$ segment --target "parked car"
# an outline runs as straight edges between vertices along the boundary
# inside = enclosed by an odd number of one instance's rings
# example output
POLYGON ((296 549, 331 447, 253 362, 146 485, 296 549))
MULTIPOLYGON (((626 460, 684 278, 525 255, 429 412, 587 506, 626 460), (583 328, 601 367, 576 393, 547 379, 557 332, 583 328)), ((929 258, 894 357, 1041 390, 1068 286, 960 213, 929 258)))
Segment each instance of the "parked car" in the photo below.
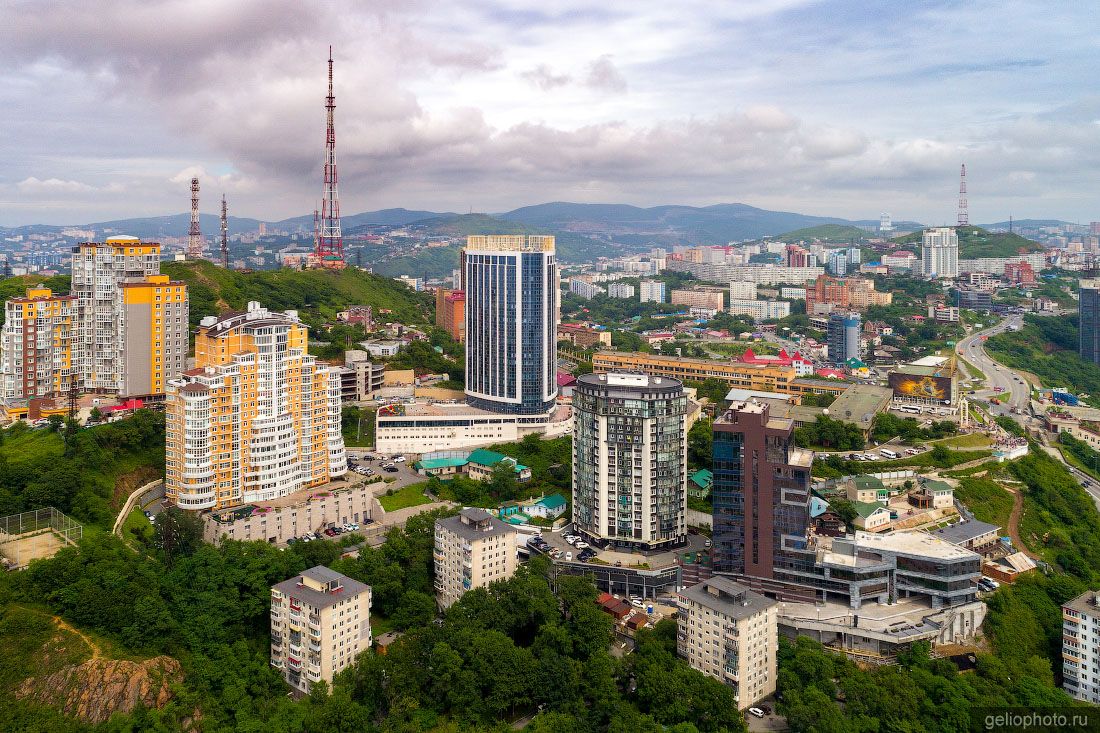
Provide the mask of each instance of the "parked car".
POLYGON ((758 718, 765 718, 765 712, 761 709, 757 707, 751 707, 747 710, 750 714, 758 718))
POLYGON ((406 461, 406 457, 402 455, 397 457, 393 460, 398 463, 402 463, 406 461))
POLYGON ((571 552, 566 552, 565 555, 565 560, 568 561, 572 561, 573 557, 573 553, 571 552))
POLYGON ((591 546, 588 543, 580 540, 579 540, 574 543, 575 548, 583 550, 591 546))

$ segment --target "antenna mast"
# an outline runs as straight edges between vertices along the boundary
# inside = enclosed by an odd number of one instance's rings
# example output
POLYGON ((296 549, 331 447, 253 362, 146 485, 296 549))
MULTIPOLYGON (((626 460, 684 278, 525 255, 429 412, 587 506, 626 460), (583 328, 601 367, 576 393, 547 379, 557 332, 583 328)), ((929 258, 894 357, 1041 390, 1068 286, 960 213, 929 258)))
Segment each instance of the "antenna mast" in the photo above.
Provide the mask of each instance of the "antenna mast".
POLYGON ((223 269, 229 269, 228 231, 227 214, 227 201, 223 193, 221 208, 221 256, 223 269))
POLYGON ((963 163, 961 167, 960 181, 957 226, 962 227, 968 226, 968 208, 966 178, 966 167, 963 163))
POLYGON ((326 98, 326 154, 324 166, 324 188, 320 214, 320 227, 315 250, 315 257, 319 266, 327 268, 339 269, 345 266, 339 208, 334 122, 335 101, 333 83, 333 68, 332 47, 330 46, 328 64, 328 94, 326 98))
POLYGON ((190 259, 200 259, 202 255, 204 244, 199 222, 199 212, 198 208, 199 194, 199 180, 196 176, 191 179, 191 213, 187 254, 190 259))

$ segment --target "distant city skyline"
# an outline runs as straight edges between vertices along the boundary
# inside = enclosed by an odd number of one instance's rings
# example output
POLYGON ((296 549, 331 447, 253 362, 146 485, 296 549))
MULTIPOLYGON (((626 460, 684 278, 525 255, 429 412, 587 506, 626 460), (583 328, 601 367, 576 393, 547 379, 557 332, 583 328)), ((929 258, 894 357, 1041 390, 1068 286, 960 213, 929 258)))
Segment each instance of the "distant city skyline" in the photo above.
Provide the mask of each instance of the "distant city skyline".
POLYGON ((1100 56, 1091 38, 1091 7, 1067 3, 854 3, 772 0, 751 4, 613 2, 597 8, 572 0, 547 6, 519 0, 451 5, 430 3, 381 10, 294 0, 176 3, 100 0, 75 5, 57 0, 15 1, 0 11, 0 225, 70 224, 186 212, 192 175, 202 182, 202 212, 215 214, 224 191, 233 214, 273 221, 310 212, 321 196, 327 51, 334 44, 342 208, 348 213, 388 208, 496 212, 553 200, 637 205, 743 203, 767 209, 855 219, 877 219, 880 212, 931 224, 954 223, 960 163, 967 163, 971 222, 1045 217, 1084 222, 1099 218, 1094 196, 1100 188, 1100 100, 1089 77, 1100 56))

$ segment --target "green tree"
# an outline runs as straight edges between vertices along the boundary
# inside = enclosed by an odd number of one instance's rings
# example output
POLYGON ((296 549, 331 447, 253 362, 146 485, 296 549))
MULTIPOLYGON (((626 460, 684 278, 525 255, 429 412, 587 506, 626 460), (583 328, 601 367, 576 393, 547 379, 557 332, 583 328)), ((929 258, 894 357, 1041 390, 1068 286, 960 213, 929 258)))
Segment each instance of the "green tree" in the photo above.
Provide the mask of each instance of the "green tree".
POLYGON ((163 554, 168 565, 173 565, 178 558, 190 555, 203 543, 203 521, 198 513, 181 509, 170 505, 156 515, 154 522, 153 543, 163 554))
POLYGON ((688 456, 689 464, 698 468, 710 468, 712 461, 713 437, 713 421, 708 418, 699 418, 692 426, 688 434, 688 456))

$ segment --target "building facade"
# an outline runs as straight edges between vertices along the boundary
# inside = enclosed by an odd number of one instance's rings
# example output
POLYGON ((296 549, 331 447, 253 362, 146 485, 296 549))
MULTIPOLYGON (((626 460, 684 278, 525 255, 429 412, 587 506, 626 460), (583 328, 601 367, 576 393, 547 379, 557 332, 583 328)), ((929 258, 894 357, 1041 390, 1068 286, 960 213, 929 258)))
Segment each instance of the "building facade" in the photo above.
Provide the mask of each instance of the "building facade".
POLYGON ((569 292, 585 299, 591 299, 604 292, 603 288, 590 280, 583 277, 573 277, 568 279, 569 292))
POLYGON ((959 276, 959 242, 956 230, 948 227, 941 227, 927 230, 922 235, 922 275, 932 279, 952 279, 959 276))
POLYGON ((556 377, 556 336, 558 319, 557 274, 553 236, 495 235, 469 237, 464 251, 466 306, 466 400, 473 406, 500 413, 523 414, 547 413, 553 408, 557 394, 556 377))
POLYGON ((73 343, 74 372, 84 390, 142 396, 163 393, 168 380, 177 377, 186 367, 188 319, 187 289, 185 283, 173 282, 159 273, 161 247, 158 243, 142 242, 134 237, 120 236, 107 239, 105 243, 83 243, 73 249, 71 294, 76 297, 76 324, 73 343))
POLYGON ((736 300, 755 300, 757 297, 757 283, 749 281, 731 281, 729 291, 731 301, 736 300))
POLYGON ((673 289, 670 295, 672 304, 682 305, 720 310, 724 307, 724 294, 721 290, 713 291, 702 289, 673 289))
POLYGON ((288 685, 307 694, 312 684, 322 680, 330 685, 336 674, 354 662, 360 653, 372 646, 370 619, 372 596, 371 587, 322 566, 315 566, 288 580, 272 586, 270 618, 271 644, 270 655, 271 665, 280 670, 288 685))
POLYGON ((860 313, 852 312, 835 312, 830 315, 827 330, 828 354, 830 363, 843 364, 852 358, 861 359, 862 355, 860 344, 860 337, 862 326, 860 313))
POLYGON ((677 652, 692 668, 731 687, 739 710, 743 710, 776 692, 778 654, 777 603, 724 577, 714 577, 679 592, 677 621, 678 627, 677 652))
POLYGON ((293 310, 276 314, 251 301, 246 311, 206 317, 201 321, 195 341, 195 368, 168 383, 166 441, 166 497, 180 507, 193 510, 216 509, 281 498, 303 489, 323 485, 348 471, 341 429, 341 384, 339 368, 325 366, 307 353, 307 329, 293 310))
POLYGON ((661 303, 666 302, 666 292, 665 283, 660 281, 642 280, 639 285, 640 291, 640 302, 656 302, 661 303))
POLYGON ((619 548, 647 550, 679 544, 686 540, 686 416, 687 400, 679 380, 644 375, 611 373, 582 375, 577 381, 574 392, 573 481, 573 520, 575 529, 590 539, 619 548))
POLYGON ((452 290, 439 287, 436 291, 436 325, 446 331, 457 341, 463 342, 465 338, 465 292, 461 290, 452 290))
POLYGON ((48 288, 28 288, 25 297, 9 299, 5 304, 5 319, 0 340, 0 389, 4 401, 63 395, 69 391, 73 368, 73 356, 72 352, 75 315, 75 296, 54 295, 48 288))
POLYGON ((1080 280, 1079 291, 1079 355, 1085 360, 1100 364, 1100 279, 1080 280))
POLYGON ((1062 657, 1063 689, 1074 698, 1094 704, 1100 704, 1100 592, 1089 591, 1063 604, 1062 609, 1062 657))
POLYGON ((790 303, 786 301, 731 299, 729 308, 726 310, 733 315, 747 315, 756 320, 771 320, 783 318, 790 315, 790 303))
POLYGON ((570 324, 558 324, 557 337, 559 341, 567 341, 573 345, 583 348, 599 348, 605 346, 611 347, 611 331, 604 329, 594 329, 581 324, 570 324))
POLYGON ((436 520, 434 548, 435 589, 439 606, 446 610, 468 590, 488 585, 492 582, 510 578, 517 569, 516 529, 482 509, 468 507, 455 516, 436 520))
POLYGON ((610 283, 607 288, 608 297, 624 299, 631 299, 635 297, 636 291, 633 285, 625 283, 610 283))

